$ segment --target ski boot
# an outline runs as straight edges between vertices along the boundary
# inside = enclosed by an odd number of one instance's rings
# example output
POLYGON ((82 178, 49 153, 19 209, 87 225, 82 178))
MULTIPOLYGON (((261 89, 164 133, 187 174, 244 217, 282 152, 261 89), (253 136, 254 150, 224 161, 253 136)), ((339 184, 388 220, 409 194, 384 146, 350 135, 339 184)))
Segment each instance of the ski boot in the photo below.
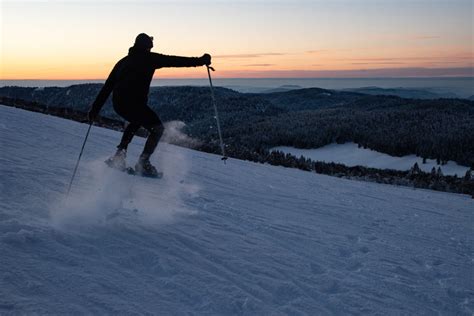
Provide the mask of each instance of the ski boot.
POLYGON ((150 163, 149 158, 142 155, 139 159, 135 166, 135 173, 142 176, 146 177, 157 178, 161 178, 163 174, 160 172, 158 172, 156 168, 150 163))
POLYGON ((105 162, 109 167, 123 171, 127 170, 126 169, 126 150, 124 149, 118 149, 113 157, 109 158, 105 162))

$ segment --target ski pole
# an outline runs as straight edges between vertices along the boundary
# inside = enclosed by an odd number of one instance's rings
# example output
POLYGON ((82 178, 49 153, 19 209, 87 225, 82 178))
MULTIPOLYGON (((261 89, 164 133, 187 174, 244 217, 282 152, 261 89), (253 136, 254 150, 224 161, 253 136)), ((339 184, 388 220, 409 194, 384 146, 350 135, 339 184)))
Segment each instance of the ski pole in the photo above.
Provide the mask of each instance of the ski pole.
POLYGON ((216 70, 212 67, 206 64, 210 84, 211 96, 215 113, 215 117, 216 119, 219 137, 220 141, 220 145, 222 154, 222 156, 221 160, 223 160, 225 165, 225 163, 228 158, 225 154, 225 150, 221 131, 220 124, 216 102, 213 86, 211 76, 210 70, 214 71, 216 70))
POLYGON ((77 161, 71 178, 66 195, 67 196, 68 196, 72 186, 80 161, 86 143, 91 129, 93 123, 91 122, 89 125, 81 150, 77 161))

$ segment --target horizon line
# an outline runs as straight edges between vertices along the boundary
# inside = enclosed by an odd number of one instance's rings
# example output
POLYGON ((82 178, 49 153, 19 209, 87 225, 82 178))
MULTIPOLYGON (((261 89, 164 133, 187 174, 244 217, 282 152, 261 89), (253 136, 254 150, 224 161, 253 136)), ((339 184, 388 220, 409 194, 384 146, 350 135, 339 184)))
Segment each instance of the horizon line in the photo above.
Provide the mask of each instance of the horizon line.
MULTIPOLYGON (((306 80, 319 79, 387 79, 450 79, 448 78, 457 79, 474 79, 474 75, 472 76, 460 75, 445 75, 443 76, 385 76, 363 77, 217 77, 213 78, 214 80, 231 79, 263 79, 267 80, 272 79, 302 79, 306 80)), ((83 79, 79 78, 57 79, 48 79, 44 78, 36 79, 27 78, 17 79, 6 79, 0 78, 0 81, 103 81, 108 78, 91 78, 83 79)), ((203 76, 204 77, 162 77, 154 78, 151 80, 208 80, 208 78, 203 76)))

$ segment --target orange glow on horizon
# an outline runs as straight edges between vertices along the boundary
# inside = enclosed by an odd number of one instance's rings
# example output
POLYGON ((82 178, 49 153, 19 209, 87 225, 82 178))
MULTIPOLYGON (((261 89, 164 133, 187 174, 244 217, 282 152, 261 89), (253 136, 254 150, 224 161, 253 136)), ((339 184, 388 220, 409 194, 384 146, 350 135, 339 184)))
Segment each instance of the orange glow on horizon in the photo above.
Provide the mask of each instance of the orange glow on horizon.
MULTIPOLYGON (((449 54, 449 49, 444 52, 429 53, 396 51, 389 55, 366 54, 362 51, 314 51, 298 53, 286 53, 236 54, 232 55, 216 54, 213 58, 213 67, 217 70, 213 76, 220 78, 245 78, 298 77, 319 77, 318 73, 325 74, 329 72, 341 72, 341 77, 348 71, 387 69, 389 74, 391 69, 424 68, 474 68, 473 58, 467 52, 459 50, 449 54)), ((21 58, 3 58, 0 70, 0 80, 22 80, 26 79, 39 80, 105 80, 114 65, 122 56, 110 56, 106 61, 104 57, 92 63, 86 58, 61 59, 57 56, 34 59, 21 56, 21 58)), ((207 74, 203 69, 192 68, 163 68, 156 71, 154 77, 158 79, 206 78, 207 74)))

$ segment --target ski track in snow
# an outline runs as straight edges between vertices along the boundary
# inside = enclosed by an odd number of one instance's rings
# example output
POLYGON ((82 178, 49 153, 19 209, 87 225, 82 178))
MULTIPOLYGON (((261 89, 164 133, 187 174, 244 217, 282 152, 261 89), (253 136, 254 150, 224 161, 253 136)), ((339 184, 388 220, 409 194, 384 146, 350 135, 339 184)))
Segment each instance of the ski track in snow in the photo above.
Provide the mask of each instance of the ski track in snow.
MULTIPOLYGON (((0 314, 148 314, 280 315, 354 314, 471 315, 474 311, 473 266, 473 200, 467 196, 340 179, 297 170, 230 159, 225 166, 217 156, 160 143, 154 162, 166 173, 161 181, 126 175, 107 168, 102 161, 113 152, 121 133, 93 127, 69 200, 65 200, 64 195, 88 125, 0 105, 1 169, 0 230, 0 314)), ((136 138, 130 147, 128 161, 132 165, 143 145, 143 139, 136 138)))

